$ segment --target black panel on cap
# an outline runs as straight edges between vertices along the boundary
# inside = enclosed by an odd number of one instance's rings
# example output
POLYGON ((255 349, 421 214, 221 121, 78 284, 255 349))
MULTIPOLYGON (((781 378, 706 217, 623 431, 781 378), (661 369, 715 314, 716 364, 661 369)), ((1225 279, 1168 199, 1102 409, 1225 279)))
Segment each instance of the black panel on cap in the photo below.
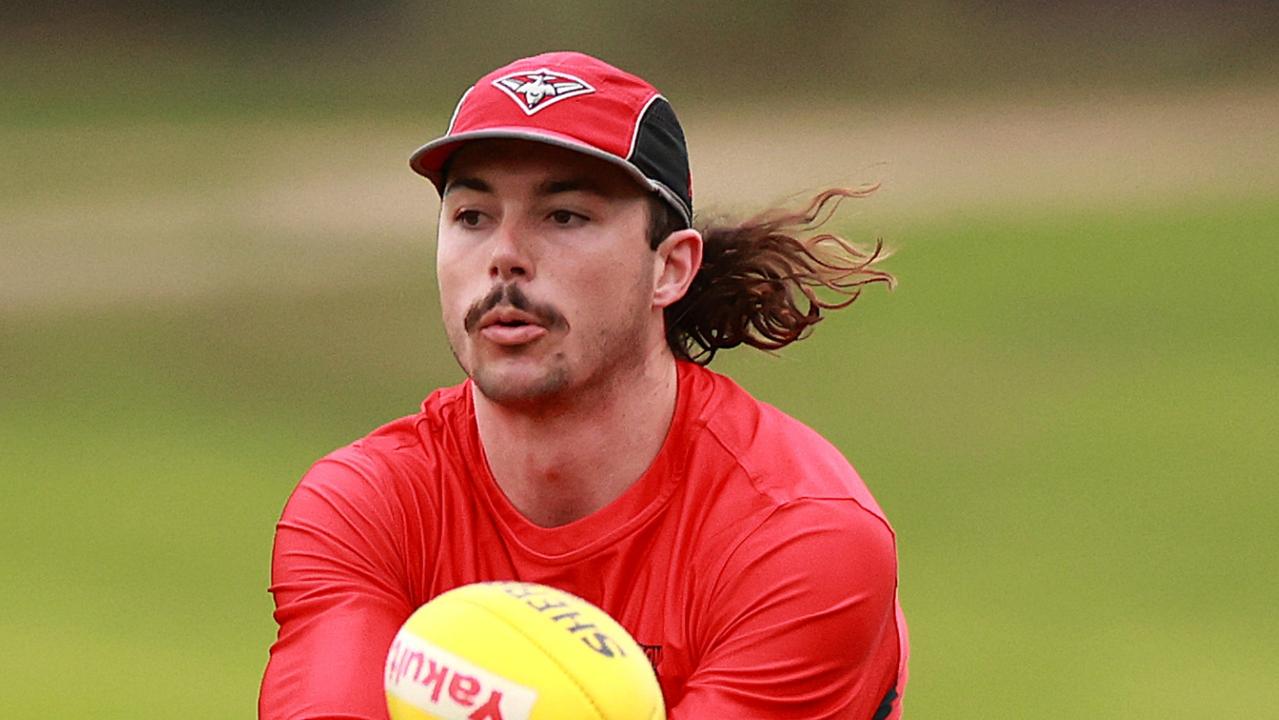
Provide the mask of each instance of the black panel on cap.
POLYGON ((629 160, 648 177, 664 185, 684 206, 680 213, 690 219, 692 215, 692 203, 688 154, 684 134, 672 107, 665 99, 659 96, 649 105, 639 123, 633 152, 629 160))

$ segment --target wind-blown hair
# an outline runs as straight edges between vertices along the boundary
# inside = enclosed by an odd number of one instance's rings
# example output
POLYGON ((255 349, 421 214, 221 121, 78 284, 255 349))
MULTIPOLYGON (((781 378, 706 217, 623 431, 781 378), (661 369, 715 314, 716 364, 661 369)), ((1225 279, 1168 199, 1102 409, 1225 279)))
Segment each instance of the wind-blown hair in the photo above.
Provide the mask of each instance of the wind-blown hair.
MULTIPOLYGON (((667 343, 676 357, 707 365, 718 351, 744 344, 766 350, 777 350, 807 336, 813 326, 822 319, 822 311, 844 308, 856 300, 865 286, 878 282, 893 288, 895 276, 876 267, 888 254, 879 240, 871 250, 860 249, 838 235, 819 231, 845 198, 862 198, 877 190, 877 185, 852 189, 834 188, 820 192, 801 209, 773 208, 741 222, 721 224, 694 222, 704 241, 702 264, 684 297, 665 309, 667 343)), ((664 202, 655 200, 650 211, 649 245, 656 248, 668 235, 686 225, 664 202)))

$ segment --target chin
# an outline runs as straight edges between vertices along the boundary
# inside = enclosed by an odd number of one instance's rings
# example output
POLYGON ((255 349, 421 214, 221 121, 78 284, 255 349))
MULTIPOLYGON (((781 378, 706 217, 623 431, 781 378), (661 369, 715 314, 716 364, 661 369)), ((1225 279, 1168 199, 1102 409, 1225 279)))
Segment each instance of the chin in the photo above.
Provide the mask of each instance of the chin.
POLYGON ((561 393, 569 384, 568 369, 561 367, 531 367, 527 365, 499 361, 479 364, 471 374, 472 379, 479 391, 489 400, 500 405, 513 406, 535 405, 553 398, 561 393))

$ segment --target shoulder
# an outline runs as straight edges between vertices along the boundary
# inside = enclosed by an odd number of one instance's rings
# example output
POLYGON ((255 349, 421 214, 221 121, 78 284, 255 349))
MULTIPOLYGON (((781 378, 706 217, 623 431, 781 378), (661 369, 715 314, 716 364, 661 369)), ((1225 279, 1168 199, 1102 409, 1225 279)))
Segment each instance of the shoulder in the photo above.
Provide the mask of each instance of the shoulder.
POLYGON ((771 405, 758 401, 727 377, 700 368, 690 371, 701 427, 689 464, 700 480, 689 492, 699 517, 705 518, 706 588, 721 594, 727 586, 740 588, 742 601, 750 597, 750 587, 820 587, 837 597, 867 589, 892 596, 897 571, 896 540, 891 526, 865 484, 840 451, 818 433, 771 405))
POLYGON ((692 376, 690 385, 698 396, 698 413, 707 435, 722 451, 723 461, 733 463, 749 478, 756 492, 767 498, 771 507, 778 507, 803 499, 849 500, 872 516, 883 520, 883 513, 860 476, 838 448, 813 429, 777 408, 757 399, 729 378, 704 368, 688 369, 692 376))
POLYGON ((786 575, 807 576, 818 575, 829 580, 845 579, 861 585, 878 586, 881 591, 895 586, 897 563, 895 536, 885 520, 852 499, 804 498, 781 503, 740 540, 729 566, 764 566, 786 575))
POLYGON ((286 506, 285 517, 293 509, 302 509, 318 502, 333 508, 344 507, 390 510, 404 501, 406 494, 419 494, 428 485, 423 481, 440 476, 441 465, 464 455, 467 414, 465 384, 435 391, 423 402, 421 411, 389 422, 350 444, 336 449, 317 460, 302 477, 286 506))
POLYGON ((463 431, 457 427, 465 415, 458 416, 458 390, 450 388, 431 394, 420 412, 392 421, 354 442, 324 456, 309 468, 288 498, 277 525, 272 568, 273 588, 287 592, 294 580, 316 581, 328 577, 347 577, 351 572, 391 594, 413 585, 423 557, 431 557, 438 543, 438 520, 443 490, 457 473, 449 470, 467 462, 464 456, 451 456, 449 447, 463 431))

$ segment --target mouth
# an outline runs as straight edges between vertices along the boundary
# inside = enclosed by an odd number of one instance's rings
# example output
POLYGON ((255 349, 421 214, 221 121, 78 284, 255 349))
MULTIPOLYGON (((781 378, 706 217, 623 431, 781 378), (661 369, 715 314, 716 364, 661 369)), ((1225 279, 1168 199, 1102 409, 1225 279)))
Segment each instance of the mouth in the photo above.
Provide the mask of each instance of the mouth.
POLYGON ((500 346, 513 347, 530 344, 547 334, 548 330, 533 315, 510 307, 501 307, 492 310, 483 316, 478 326, 478 333, 481 338, 500 346))

